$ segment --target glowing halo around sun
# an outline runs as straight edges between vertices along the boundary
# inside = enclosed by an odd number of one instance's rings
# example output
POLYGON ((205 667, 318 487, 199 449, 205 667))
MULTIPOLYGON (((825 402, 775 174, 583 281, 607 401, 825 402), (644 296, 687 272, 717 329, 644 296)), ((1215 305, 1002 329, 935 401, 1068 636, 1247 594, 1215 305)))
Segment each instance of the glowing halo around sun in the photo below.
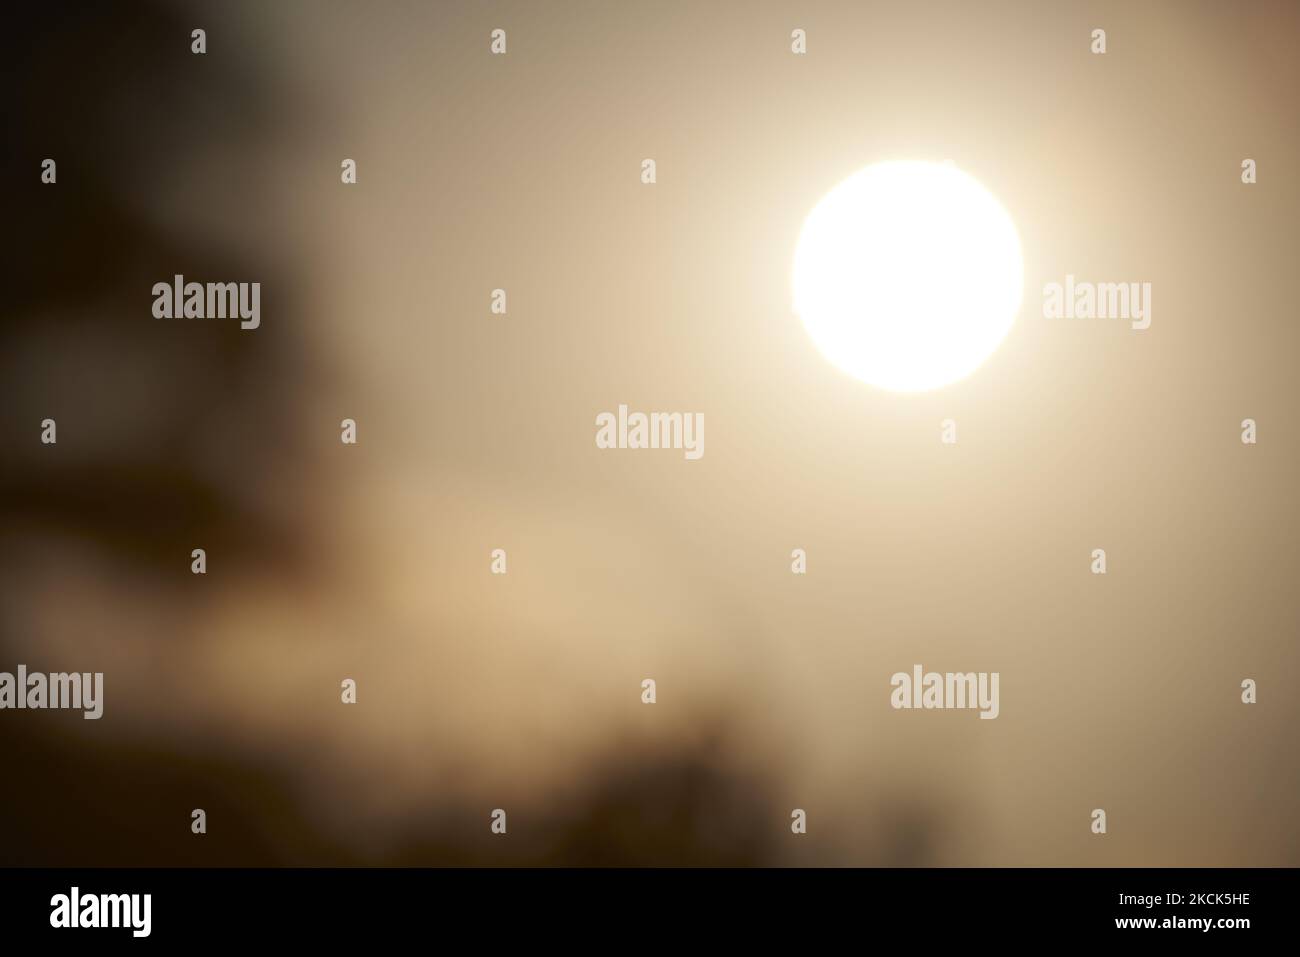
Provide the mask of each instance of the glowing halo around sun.
POLYGON ((1019 239, 1013 222, 1001 205, 979 182, 949 163, 890 161, 871 165, 839 184, 822 198, 805 220, 796 248, 792 280, 794 307, 818 349, 830 362, 864 382, 892 391, 915 392, 942 387, 970 374, 997 348, 1013 324, 1023 296, 1023 265, 1019 239))

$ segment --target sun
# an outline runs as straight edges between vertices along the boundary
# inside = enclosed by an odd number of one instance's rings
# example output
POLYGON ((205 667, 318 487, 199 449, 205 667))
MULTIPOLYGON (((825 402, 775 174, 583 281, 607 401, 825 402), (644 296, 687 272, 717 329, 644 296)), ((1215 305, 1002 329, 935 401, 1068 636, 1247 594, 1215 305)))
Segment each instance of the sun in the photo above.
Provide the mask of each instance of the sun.
POLYGON ((860 380, 891 391, 918 392, 945 386, 970 374, 997 348, 1013 324, 1023 296, 1023 267, 1020 242, 1013 222, 996 198, 976 180, 949 163, 892 161, 873 164, 839 184, 821 199, 805 220, 796 249, 792 279, 794 307, 817 347, 829 361, 860 380))

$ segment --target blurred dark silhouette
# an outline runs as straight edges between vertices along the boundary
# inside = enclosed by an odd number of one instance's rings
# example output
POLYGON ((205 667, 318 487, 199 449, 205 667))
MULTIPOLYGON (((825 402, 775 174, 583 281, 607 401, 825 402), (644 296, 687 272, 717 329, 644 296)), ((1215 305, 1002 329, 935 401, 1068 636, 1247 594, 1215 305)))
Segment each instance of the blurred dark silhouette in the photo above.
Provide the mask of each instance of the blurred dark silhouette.
MULTIPOLYGON (((1 259, 6 303, 0 326, 0 353, 5 357, 3 441, 10 451, 0 478, 5 562, 24 560, 11 549, 12 534, 21 528, 85 537, 122 560, 155 567, 199 539, 250 562, 287 559, 300 539, 284 527, 288 520, 258 506, 218 463, 222 444, 237 435, 238 470, 253 484, 292 453, 294 394, 307 375, 287 322, 258 332, 256 342, 219 324, 149 322, 152 284, 176 274, 256 277, 274 283, 280 312, 292 309, 293 274, 235 244, 164 221, 156 188, 220 143, 266 141, 284 133, 275 120, 274 86, 263 77, 225 69, 190 53, 190 24, 171 4, 139 3, 126 8, 88 3, 21 4, 0 39, 7 83, 2 185, 12 224, 1 259), (34 455, 31 438, 45 417, 54 418, 71 445, 94 448, 94 454, 34 455), (57 184, 41 183, 41 162, 48 157, 57 161, 57 184)), ((187 217, 200 223, 224 201, 220 189, 187 199, 187 217)), ((252 233, 260 227, 254 212, 247 226, 252 233)))
MULTIPOLYGON (((179 272, 188 276, 256 278, 275 290, 278 316, 291 309, 296 272, 201 230, 181 229, 159 217, 152 186, 222 142, 264 142, 284 134, 274 83, 269 78, 220 68, 189 51, 190 24, 169 4, 141 3, 125 8, 89 3, 24 4, 0 39, 7 84, 2 186, 12 223, 1 260, 7 302, 0 325, 0 352, 7 358, 1 440, 9 451, 0 476, 0 565, 9 572, 31 562, 30 543, 53 537, 80 540, 113 561, 150 574, 191 603, 162 573, 200 541, 230 564, 278 563, 284 575, 309 558, 292 516, 260 507, 247 486, 284 480, 276 470, 295 463, 292 396, 310 376, 288 322, 269 323, 251 336, 224 325, 150 321, 150 286, 179 272), (32 454, 44 417, 58 420, 63 455, 32 454), (41 160, 57 161, 57 185, 40 183, 41 160), (93 444, 75 432, 95 428, 93 444)), ((757 864, 766 858, 764 834, 782 825, 760 785, 720 769, 716 753, 617 749, 566 807, 522 807, 510 843, 490 842, 484 808, 436 807, 400 828, 396 851, 361 857, 320 828, 275 760, 209 745, 188 750, 120 733, 85 735, 78 715, 10 714, 0 721, 0 750, 8 784, 0 790, 0 865, 609 864, 757 864), (202 805, 212 823, 206 840, 190 835, 189 809, 202 805)), ((14 602, 0 603, 0 658, 13 668, 14 602)), ((190 198, 186 216, 199 222, 223 201, 220 192, 190 198)), ((185 635, 151 636, 161 653, 185 635)))
POLYGON ((108 742, 91 747, 43 728, 35 721, 0 723, 0 751, 13 775, 0 793, 0 819, 10 824, 0 848, 0 865, 21 866, 465 866, 505 864, 523 866, 748 866, 772 861, 773 835, 782 833, 783 809, 773 807, 764 781, 723 769, 713 748, 655 751, 618 749, 581 775, 583 783, 572 799, 510 809, 509 840, 490 834, 488 808, 432 803, 416 818, 399 822, 386 849, 362 856, 324 833, 280 771, 259 760, 207 752, 195 757, 141 745, 108 742), (209 824, 205 837, 191 835, 189 812, 198 801, 206 812, 209 824))

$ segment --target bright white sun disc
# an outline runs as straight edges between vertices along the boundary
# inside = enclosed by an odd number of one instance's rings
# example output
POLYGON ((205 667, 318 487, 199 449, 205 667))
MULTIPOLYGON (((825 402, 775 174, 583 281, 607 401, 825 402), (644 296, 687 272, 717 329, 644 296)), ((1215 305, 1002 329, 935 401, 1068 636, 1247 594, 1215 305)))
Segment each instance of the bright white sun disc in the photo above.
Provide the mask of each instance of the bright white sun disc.
POLYGON ((1023 267, 1018 233, 1006 211, 980 183, 951 164, 894 160, 869 166, 835 187, 814 208, 805 221, 796 248, 793 273, 794 306, 816 346, 830 362, 863 381, 893 391, 921 391, 939 387, 967 376, 995 350, 1012 326, 1022 300, 1023 267))

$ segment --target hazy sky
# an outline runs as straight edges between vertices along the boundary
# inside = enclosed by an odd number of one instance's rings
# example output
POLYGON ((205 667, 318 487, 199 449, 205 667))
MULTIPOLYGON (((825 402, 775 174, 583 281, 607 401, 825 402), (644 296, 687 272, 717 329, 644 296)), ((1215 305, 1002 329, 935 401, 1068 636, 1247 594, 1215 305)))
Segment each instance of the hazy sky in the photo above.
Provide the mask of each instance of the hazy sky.
MULTIPOLYGON (((229 510, 211 525, 249 548, 235 559, 214 548, 200 593, 188 569, 195 511, 148 531, 149 502, 128 534, 160 542, 157 562, 64 524, 15 521, 4 538, 6 629, 1 663, 106 672, 105 719, 57 725, 87 750, 107 739, 162 754, 276 768, 312 828, 359 858, 383 860, 415 819, 429 840, 461 845, 459 808, 484 832, 491 807, 520 808, 519 824, 578 807, 609 763, 704 752, 763 796, 761 861, 814 863, 1232 865, 1297 863, 1297 532, 1296 328, 1290 282, 1297 246, 1296 7, 1286 4, 651 3, 300 3, 167 8, 185 55, 162 66, 182 92, 130 89, 106 105, 114 135, 67 145, 59 191, 96 162, 114 170, 115 201, 162 238, 135 251, 110 294, 33 304, 4 376, 14 390, 7 445, 34 488, 87 461, 185 463, 229 510), (881 159, 951 160, 995 194, 1016 224, 1024 253, 1025 305, 1002 347, 968 379, 931 393, 897 396, 854 381, 820 356, 791 310, 789 270, 801 222, 821 196, 854 171, 881 159), (262 281, 261 328, 157 326, 148 287, 185 270, 199 280, 262 281), (1000 672, 1001 715, 891 710, 888 678, 918 663, 931 670, 1000 672), (707 454, 599 450, 594 416, 619 406, 704 413, 707 454), (1153 284, 1152 326, 1042 318, 1042 285, 1065 278, 1153 284), (33 424, 60 403, 58 462, 35 444, 33 424), (190 25, 208 27, 208 54, 183 49, 190 25), (809 811, 807 839, 789 839, 793 807, 809 811), (341 678, 358 679, 358 705, 338 703, 341 678), (491 549, 508 550, 509 575, 489 574, 491 549), (494 27, 508 30, 508 55, 487 52, 494 27), (508 290, 508 315, 488 313, 493 288, 508 290), (343 417, 359 423, 356 447, 338 442, 343 417), (807 549, 808 574, 790 574, 791 549, 807 549), (1107 549, 1108 574, 1089 573, 1092 549, 1107 549), (1240 443, 1243 418, 1259 422, 1258 445, 1240 443), (338 182, 343 158, 357 160, 358 184, 338 182), (1240 703, 1245 677, 1259 681, 1259 704, 1240 703), (790 53, 791 29, 807 30, 808 54, 790 53), (1096 807, 1109 813, 1108 835, 1088 832, 1096 807), (1239 181, 1245 157, 1258 160, 1258 184, 1239 181), (657 160, 657 184, 639 182, 642 159, 657 160), (1095 27, 1107 30, 1107 54, 1088 51, 1095 27), (957 421, 959 442, 938 441, 944 418, 957 421), (656 705, 639 701, 645 677, 658 681, 656 705), (252 516, 272 531, 237 534, 252 516)), ((727 850, 729 800, 705 790, 697 825, 727 850)), ((126 35, 94 61, 112 76, 141 41, 126 35)), ((282 810, 242 810, 270 832, 282 810)))

